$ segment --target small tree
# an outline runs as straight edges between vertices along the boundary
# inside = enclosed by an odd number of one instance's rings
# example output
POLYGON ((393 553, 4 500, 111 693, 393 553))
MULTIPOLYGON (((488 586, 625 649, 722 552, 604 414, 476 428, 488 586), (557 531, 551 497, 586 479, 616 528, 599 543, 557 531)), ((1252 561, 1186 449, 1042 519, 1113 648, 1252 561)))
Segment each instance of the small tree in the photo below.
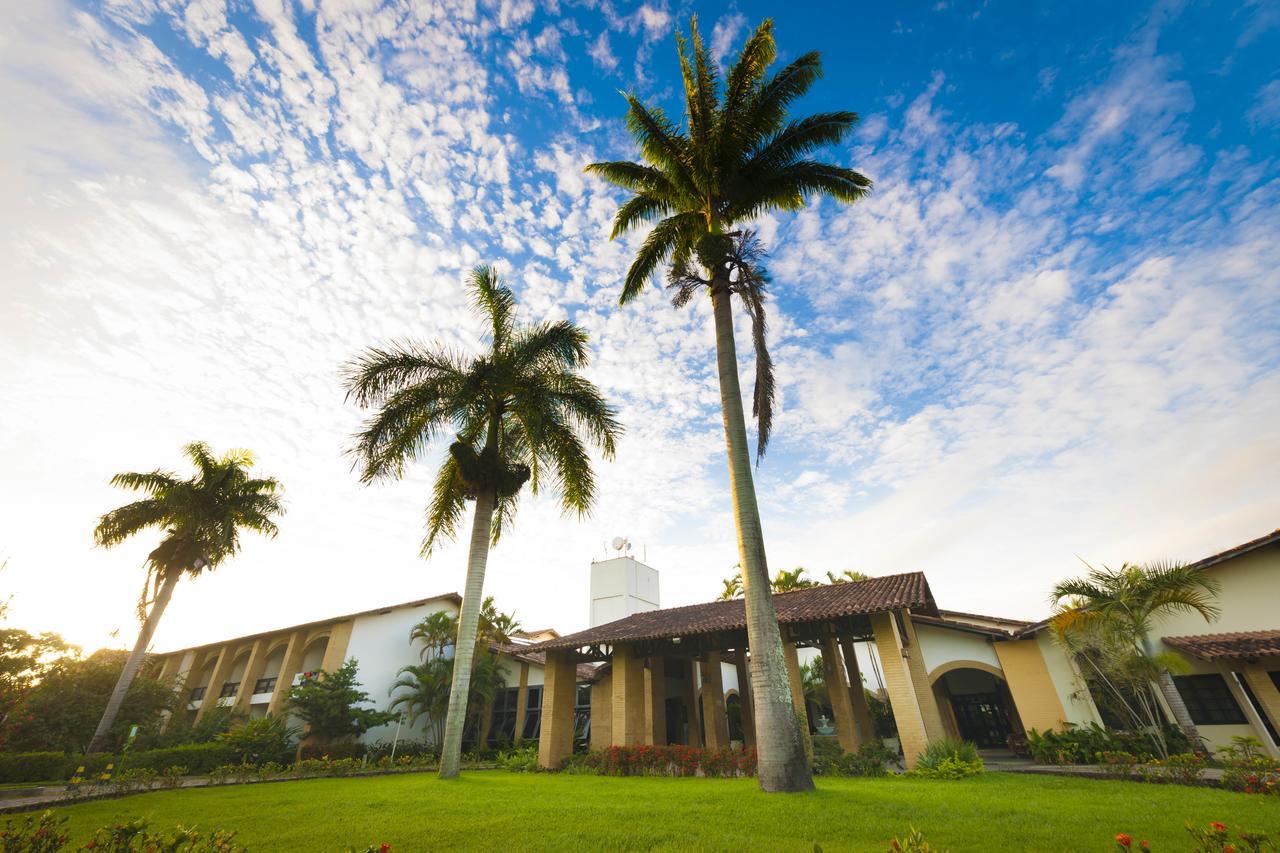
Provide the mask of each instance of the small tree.
POLYGON ((306 735, 325 741, 361 736, 370 729, 395 720, 396 714, 362 707, 363 703, 372 702, 370 696, 362 690, 357 678, 358 662, 353 657, 336 670, 318 672, 291 689, 288 695, 288 708, 306 724, 306 735))

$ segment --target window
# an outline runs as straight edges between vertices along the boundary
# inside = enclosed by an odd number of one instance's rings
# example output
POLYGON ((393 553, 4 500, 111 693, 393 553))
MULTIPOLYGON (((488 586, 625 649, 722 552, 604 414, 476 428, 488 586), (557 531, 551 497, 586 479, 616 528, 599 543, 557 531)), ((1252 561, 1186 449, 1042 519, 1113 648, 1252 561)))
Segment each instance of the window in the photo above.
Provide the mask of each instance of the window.
POLYGON ((1174 676, 1175 684, 1195 724, 1202 725, 1246 724, 1247 720, 1230 691, 1223 677, 1217 674, 1204 675, 1174 676))
POLYGON ((508 688, 499 691, 495 696, 493 702, 492 720, 489 735, 489 743, 504 742, 509 743, 514 740, 518 700, 519 688, 508 688))
POLYGON ((1275 685, 1277 690, 1280 691, 1280 670, 1275 671, 1270 671, 1268 674, 1271 679, 1275 685))
POLYGON ((196 687, 191 690, 190 697, 190 701, 193 702, 202 700, 206 693, 207 687, 202 686, 200 687, 196 687))
POLYGON ((540 734, 542 686, 529 687, 527 703, 527 709, 523 727, 522 737, 526 740, 537 740, 540 734))
POLYGON ((239 688, 239 682, 225 682, 222 687, 220 693, 220 698, 231 698, 236 696, 239 688))
POLYGON ((273 692, 277 682, 277 677, 259 678, 254 685, 253 694, 260 694, 273 692))

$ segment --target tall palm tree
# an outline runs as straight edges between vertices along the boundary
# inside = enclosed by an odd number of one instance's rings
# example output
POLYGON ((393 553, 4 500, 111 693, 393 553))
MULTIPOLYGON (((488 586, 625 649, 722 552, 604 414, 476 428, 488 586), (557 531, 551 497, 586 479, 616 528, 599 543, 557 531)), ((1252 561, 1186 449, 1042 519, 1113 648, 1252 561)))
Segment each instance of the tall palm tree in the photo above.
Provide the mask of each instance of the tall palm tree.
POLYGON ((714 317, 717 363, 738 549, 744 577, 753 694, 758 723, 760 786, 767 791, 799 791, 813 788, 797 714, 791 699, 778 624, 771 596, 764 543, 752 475, 734 341, 731 299, 737 295, 751 319, 756 359, 756 384, 752 410, 758 421, 757 460, 763 455, 770 437, 774 388, 771 362, 765 345, 767 272, 760 261, 764 251, 744 225, 771 210, 799 210, 811 196, 824 195, 853 203, 868 193, 872 181, 855 171, 814 159, 819 150, 842 141, 858 119, 853 112, 828 112, 790 120, 789 108, 822 73, 818 53, 804 54, 774 74, 768 72, 777 55, 772 22, 766 19, 753 33, 721 83, 715 61, 708 54, 694 19, 690 39, 677 38, 685 98, 685 124, 677 127, 659 108, 647 106, 629 93, 627 123, 644 160, 592 163, 587 170, 635 194, 617 211, 612 236, 655 222, 626 275, 620 301, 625 304, 640 294, 653 274, 669 261, 668 277, 677 307, 704 291, 710 295, 714 317))
MULTIPOLYGON (((1202 570, 1185 564, 1157 562, 1143 565, 1123 564, 1119 569, 1091 568, 1085 577, 1062 581, 1053 588, 1050 599, 1057 607, 1050 623, 1058 636, 1069 642, 1075 637, 1090 636, 1128 651, 1126 668, 1144 673, 1155 683, 1177 723, 1197 751, 1203 748, 1197 729, 1172 679, 1170 667, 1178 664, 1177 656, 1159 655, 1151 636, 1154 622, 1161 616, 1174 613, 1196 613, 1210 623, 1221 613, 1214 601, 1221 585, 1202 570)), ((1156 720, 1152 720, 1161 751, 1165 748, 1156 720)))
POLYGON ((145 493, 147 497, 103 514, 93 534, 97 546, 112 547, 147 528, 160 528, 165 532, 160 543, 146 558, 147 575, 138 608, 142 624, 137 641, 121 673, 88 748, 89 753, 101 749, 117 717, 121 705, 142 662, 150 640, 182 574, 194 577, 217 567, 240 549, 239 531, 248 530, 274 537, 279 531, 273 519, 284 513, 280 484, 274 478, 254 478, 250 474, 255 460, 248 450, 232 450, 217 458, 206 443, 188 443, 183 452, 196 468, 195 476, 184 480, 166 471, 120 473, 111 478, 111 485, 145 493))
POLYGON ((401 477, 407 463, 420 457, 436 439, 451 431, 457 434, 435 479, 422 551, 425 556, 457 533, 468 500, 474 502, 468 568, 455 646, 453 679, 441 760, 441 778, 458 776, 469 686, 478 635, 488 550, 512 523, 520 490, 529 482, 535 492, 545 484, 558 490, 566 513, 587 514, 595 496, 595 481, 585 439, 612 459, 621 427, 596 387, 578 373, 588 360, 585 331, 567 320, 524 327, 515 323, 515 298, 491 266, 474 269, 468 281, 473 304, 491 328, 487 351, 470 359, 437 346, 403 343, 384 349, 370 349, 347 366, 345 377, 349 400, 378 410, 365 424, 352 449, 363 482, 401 477))

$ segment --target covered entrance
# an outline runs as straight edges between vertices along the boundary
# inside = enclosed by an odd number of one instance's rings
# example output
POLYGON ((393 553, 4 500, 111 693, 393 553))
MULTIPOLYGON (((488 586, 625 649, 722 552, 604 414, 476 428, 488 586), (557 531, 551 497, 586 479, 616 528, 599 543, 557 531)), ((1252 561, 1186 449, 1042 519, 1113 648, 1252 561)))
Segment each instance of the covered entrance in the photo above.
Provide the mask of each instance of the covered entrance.
POLYGON ((975 668, 964 667, 950 670, 939 677, 935 684, 935 690, 939 695, 939 703, 948 718, 946 722, 952 734, 986 749, 1005 749, 1013 732, 1022 732, 1008 689, 1003 678, 991 672, 975 668))

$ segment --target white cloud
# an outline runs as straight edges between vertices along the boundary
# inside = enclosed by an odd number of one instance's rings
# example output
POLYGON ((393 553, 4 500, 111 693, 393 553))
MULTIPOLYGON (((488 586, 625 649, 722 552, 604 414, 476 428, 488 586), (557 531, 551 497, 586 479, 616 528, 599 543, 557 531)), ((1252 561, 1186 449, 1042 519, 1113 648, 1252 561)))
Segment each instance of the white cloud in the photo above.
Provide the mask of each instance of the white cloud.
POLYGON ((617 57, 613 54, 609 41, 608 31, 603 31, 589 44, 588 53, 597 67, 607 72, 611 72, 617 67, 618 61, 617 57))
POLYGON ((733 48, 739 36, 744 30, 746 26, 746 17, 739 13, 732 13, 723 16, 717 20, 712 30, 711 47, 711 53, 717 63, 724 62, 733 48))

